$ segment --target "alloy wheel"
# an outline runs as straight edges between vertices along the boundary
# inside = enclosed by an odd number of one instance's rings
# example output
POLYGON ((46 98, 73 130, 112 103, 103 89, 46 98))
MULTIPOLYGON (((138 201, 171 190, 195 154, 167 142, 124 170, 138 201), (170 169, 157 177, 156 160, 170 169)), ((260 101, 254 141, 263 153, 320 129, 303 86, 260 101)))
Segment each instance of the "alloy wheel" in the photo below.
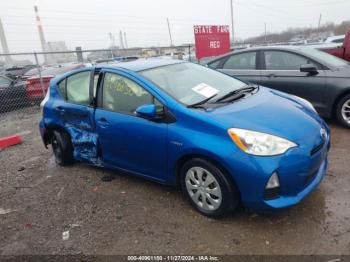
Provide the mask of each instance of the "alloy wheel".
POLYGON ((350 124, 350 99, 346 100, 348 101, 345 101, 343 105, 342 104, 341 113, 343 118, 346 123, 350 124))
POLYGON ((220 207, 222 200, 222 194, 220 186, 218 182, 214 176, 207 170, 201 167, 192 167, 187 171, 185 179, 186 188, 188 193, 195 204, 201 209, 208 211, 212 211, 216 210, 220 207))

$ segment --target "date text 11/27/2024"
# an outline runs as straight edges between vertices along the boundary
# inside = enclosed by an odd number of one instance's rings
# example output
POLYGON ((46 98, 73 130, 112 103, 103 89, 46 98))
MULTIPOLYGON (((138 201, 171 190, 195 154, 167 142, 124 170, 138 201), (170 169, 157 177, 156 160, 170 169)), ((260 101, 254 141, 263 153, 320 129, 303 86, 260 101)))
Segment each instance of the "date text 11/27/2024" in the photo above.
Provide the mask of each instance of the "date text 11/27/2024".
POLYGON ((154 255, 156 256, 128 256, 127 259, 129 261, 219 261, 219 258, 216 256, 210 256, 206 255, 200 256, 202 255, 196 256, 178 256, 174 255, 168 256, 154 255))

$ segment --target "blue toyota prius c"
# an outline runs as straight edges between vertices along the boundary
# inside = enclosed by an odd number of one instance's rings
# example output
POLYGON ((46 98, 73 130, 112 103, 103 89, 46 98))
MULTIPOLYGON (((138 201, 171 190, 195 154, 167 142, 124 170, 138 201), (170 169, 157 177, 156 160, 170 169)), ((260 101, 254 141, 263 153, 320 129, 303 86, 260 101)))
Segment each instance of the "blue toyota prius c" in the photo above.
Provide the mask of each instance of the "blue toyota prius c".
POLYGON ((82 161, 98 166, 123 171, 164 184, 179 186, 192 206, 201 213, 213 217, 220 217, 236 209, 239 204, 257 212, 268 212, 285 208, 299 203, 318 186, 326 172, 328 151, 330 146, 330 129, 317 113, 309 102, 301 98, 259 86, 248 84, 224 74, 197 64, 174 60, 156 59, 142 59, 130 62, 124 62, 111 66, 100 66, 85 68, 56 77, 51 82, 48 93, 42 103, 43 116, 39 127, 45 145, 51 144, 57 165, 70 165, 75 161, 82 161))

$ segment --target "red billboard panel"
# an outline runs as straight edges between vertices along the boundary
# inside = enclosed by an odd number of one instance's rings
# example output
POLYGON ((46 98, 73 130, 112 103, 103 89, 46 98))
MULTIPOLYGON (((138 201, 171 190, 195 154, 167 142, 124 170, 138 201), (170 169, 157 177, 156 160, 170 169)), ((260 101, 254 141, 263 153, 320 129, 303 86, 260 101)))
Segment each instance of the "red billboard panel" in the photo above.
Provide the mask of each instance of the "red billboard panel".
POLYGON ((204 57, 217 56, 229 52, 230 48, 230 42, 229 25, 194 25, 195 42, 196 54, 197 59, 200 59, 204 57))

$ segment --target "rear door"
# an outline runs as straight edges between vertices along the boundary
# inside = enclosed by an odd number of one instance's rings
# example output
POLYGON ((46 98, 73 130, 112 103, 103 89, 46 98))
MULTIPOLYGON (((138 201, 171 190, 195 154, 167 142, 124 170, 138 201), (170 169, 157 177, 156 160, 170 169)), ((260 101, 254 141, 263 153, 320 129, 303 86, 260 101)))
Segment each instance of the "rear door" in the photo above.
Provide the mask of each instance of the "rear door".
POLYGON ((91 162, 97 161, 97 136, 95 132, 94 121, 93 122, 94 109, 92 105, 93 75, 92 69, 88 69, 74 74, 67 77, 58 83, 58 88, 61 95, 62 99, 57 99, 54 104, 54 109, 57 117, 60 119, 63 126, 71 136, 74 149, 74 157, 79 160, 83 160, 91 162))
POLYGON ((166 178, 167 148, 167 124, 159 121, 156 122, 136 116, 135 111, 137 107, 146 104, 155 104, 160 110, 164 110, 162 103, 136 79, 129 76, 122 72, 108 71, 104 72, 103 80, 98 92, 98 106, 95 113, 96 125, 97 132, 101 146, 102 156, 103 161, 112 166, 144 175, 163 182, 166 178))
POLYGON ((310 101, 320 112, 324 107, 326 88, 326 71, 322 69, 322 66, 304 56, 298 54, 293 52, 277 50, 265 50, 263 53, 263 69, 261 72, 261 85, 281 91, 301 97, 310 101), (300 71, 300 67, 307 64, 314 64, 318 70, 318 74, 314 75, 300 71))
POLYGON ((244 52, 230 55, 230 56, 223 58, 221 62, 217 64, 216 68, 228 75, 236 77, 244 81, 256 84, 258 84, 260 80, 260 71, 258 68, 258 53, 255 51, 251 51, 247 52, 244 52))

